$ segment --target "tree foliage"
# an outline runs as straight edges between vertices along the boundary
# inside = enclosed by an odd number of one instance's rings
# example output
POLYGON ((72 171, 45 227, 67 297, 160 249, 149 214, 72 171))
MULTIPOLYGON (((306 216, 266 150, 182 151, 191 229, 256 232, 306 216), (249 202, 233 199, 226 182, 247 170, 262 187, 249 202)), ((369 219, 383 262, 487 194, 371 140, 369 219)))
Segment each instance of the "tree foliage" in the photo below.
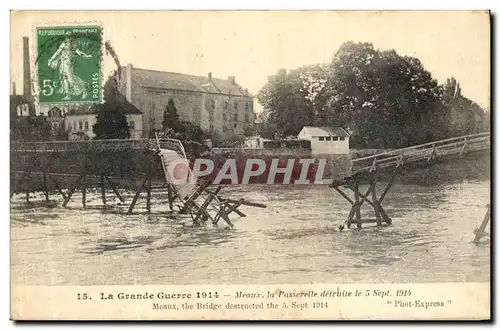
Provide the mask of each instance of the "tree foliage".
POLYGON ((288 72, 282 69, 270 77, 257 96, 265 111, 260 127, 262 136, 273 134, 282 137, 297 134, 305 125, 324 126, 342 126, 353 134, 352 141, 356 146, 374 148, 396 148, 483 130, 488 127, 489 117, 479 106, 461 96, 458 84, 454 79, 450 79, 444 86, 440 86, 417 58, 399 55, 395 50, 382 51, 375 49, 372 44, 347 42, 342 45, 328 65, 315 65, 305 66, 288 72))
POLYGON ((281 136, 295 135, 300 131, 303 126, 313 124, 314 116, 316 107, 315 98, 326 78, 326 67, 322 65, 314 65, 312 66, 305 66, 288 72, 284 69, 279 70, 277 74, 269 77, 267 83, 258 94, 257 98, 264 107, 268 111, 266 120, 270 121, 277 129, 276 133, 281 136))
POLYGON ((96 106, 95 108, 96 116, 96 122, 93 126, 93 131, 95 135, 94 139, 126 139, 130 138, 130 132, 126 117, 124 110, 127 102, 125 98, 119 91, 117 86, 117 82, 115 77, 116 73, 109 78, 104 86, 104 103, 96 106))
POLYGON ((175 130, 173 131, 178 131, 180 127, 180 122, 178 112, 173 100, 170 98, 164 111, 163 115, 162 126, 164 130, 171 129, 175 130))
POLYGON ((17 141, 45 141, 52 140, 52 129, 50 124, 45 117, 39 116, 25 116, 23 117, 17 117, 14 121, 14 125, 11 126, 11 139, 17 141))
POLYGON ((11 139, 17 141, 43 141, 52 140, 52 131, 51 126, 45 117, 41 117, 35 116, 34 109, 34 104, 32 98, 27 98, 21 95, 10 95, 10 131, 11 139), (28 107, 28 112, 29 116, 18 116, 17 109, 23 105, 28 107))

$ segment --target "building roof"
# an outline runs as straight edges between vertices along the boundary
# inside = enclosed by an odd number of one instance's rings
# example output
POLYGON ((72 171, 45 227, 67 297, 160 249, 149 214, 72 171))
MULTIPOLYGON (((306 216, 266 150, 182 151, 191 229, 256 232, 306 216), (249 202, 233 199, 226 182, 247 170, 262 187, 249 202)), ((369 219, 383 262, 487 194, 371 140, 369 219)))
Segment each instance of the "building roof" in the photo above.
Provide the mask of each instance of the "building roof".
MULTIPOLYGON (((238 84, 227 79, 205 77, 186 74, 152 70, 132 67, 132 77, 141 87, 148 88, 153 88, 190 91, 198 92, 224 94, 238 96, 252 97, 252 95, 238 84)), ((122 67, 122 72, 126 72, 126 67, 122 67)))
POLYGON ((350 136, 343 128, 339 127, 319 127, 309 126, 305 126, 304 125, 303 130, 305 129, 310 136, 333 136, 348 137, 350 136))
POLYGON ((62 111, 59 107, 55 106, 53 107, 47 111, 47 116, 50 117, 62 117, 63 112, 62 111))
MULTIPOLYGON (((66 115, 66 116, 77 115, 82 115, 95 114, 97 110, 97 105, 87 106, 83 106, 83 105, 76 108, 70 109, 66 115)), ((120 94, 119 98, 123 100, 120 101, 124 102, 122 107, 121 108, 125 115, 126 114, 137 114, 141 116, 142 112, 132 104, 126 100, 124 96, 120 94)))
POLYGON ((68 112, 67 111, 67 116, 75 115, 79 115, 94 114, 95 112, 95 108, 88 106, 81 105, 76 108, 70 108, 68 112))

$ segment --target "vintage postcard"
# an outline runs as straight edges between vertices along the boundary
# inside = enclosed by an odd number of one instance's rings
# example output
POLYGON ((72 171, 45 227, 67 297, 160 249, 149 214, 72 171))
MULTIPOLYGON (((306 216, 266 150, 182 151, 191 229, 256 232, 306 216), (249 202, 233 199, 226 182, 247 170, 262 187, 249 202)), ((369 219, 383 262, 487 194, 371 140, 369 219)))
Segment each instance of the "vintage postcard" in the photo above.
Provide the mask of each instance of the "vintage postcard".
POLYGON ((11 11, 10 172, 11 320, 490 320, 491 243, 490 238, 491 137, 490 74, 490 12, 483 11, 11 11))

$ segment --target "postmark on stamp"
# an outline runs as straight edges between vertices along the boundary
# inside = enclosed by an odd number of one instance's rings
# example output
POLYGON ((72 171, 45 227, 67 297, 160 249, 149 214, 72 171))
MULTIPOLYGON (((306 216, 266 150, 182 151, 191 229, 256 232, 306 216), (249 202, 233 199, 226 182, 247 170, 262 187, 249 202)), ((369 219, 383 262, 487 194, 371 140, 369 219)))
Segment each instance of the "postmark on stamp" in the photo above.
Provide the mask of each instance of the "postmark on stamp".
POLYGON ((86 26, 68 26, 40 27, 36 28, 36 75, 38 100, 39 104, 72 103, 100 103, 102 98, 101 61, 101 48, 102 42, 101 27, 96 25, 86 26))

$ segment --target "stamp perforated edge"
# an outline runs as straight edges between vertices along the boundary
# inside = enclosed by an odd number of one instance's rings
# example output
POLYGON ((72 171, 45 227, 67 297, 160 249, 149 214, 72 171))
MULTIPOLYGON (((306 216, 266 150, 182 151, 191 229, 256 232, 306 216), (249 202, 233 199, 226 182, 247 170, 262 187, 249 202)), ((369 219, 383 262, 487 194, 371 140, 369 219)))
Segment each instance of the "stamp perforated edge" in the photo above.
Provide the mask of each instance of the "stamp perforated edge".
POLYGON ((36 61, 38 56, 37 37, 37 28, 60 28, 86 26, 98 26, 100 30, 99 60, 100 62, 101 98, 97 104, 103 104, 104 86, 103 66, 104 52, 104 33, 103 22, 99 21, 50 21, 48 22, 36 22, 32 24, 31 33, 29 43, 30 53, 31 85, 32 97, 35 107, 48 106, 49 108, 54 106, 61 105, 87 106, 96 103, 72 101, 70 102, 47 102, 40 106, 39 99, 39 88, 37 70, 38 69, 36 61))

